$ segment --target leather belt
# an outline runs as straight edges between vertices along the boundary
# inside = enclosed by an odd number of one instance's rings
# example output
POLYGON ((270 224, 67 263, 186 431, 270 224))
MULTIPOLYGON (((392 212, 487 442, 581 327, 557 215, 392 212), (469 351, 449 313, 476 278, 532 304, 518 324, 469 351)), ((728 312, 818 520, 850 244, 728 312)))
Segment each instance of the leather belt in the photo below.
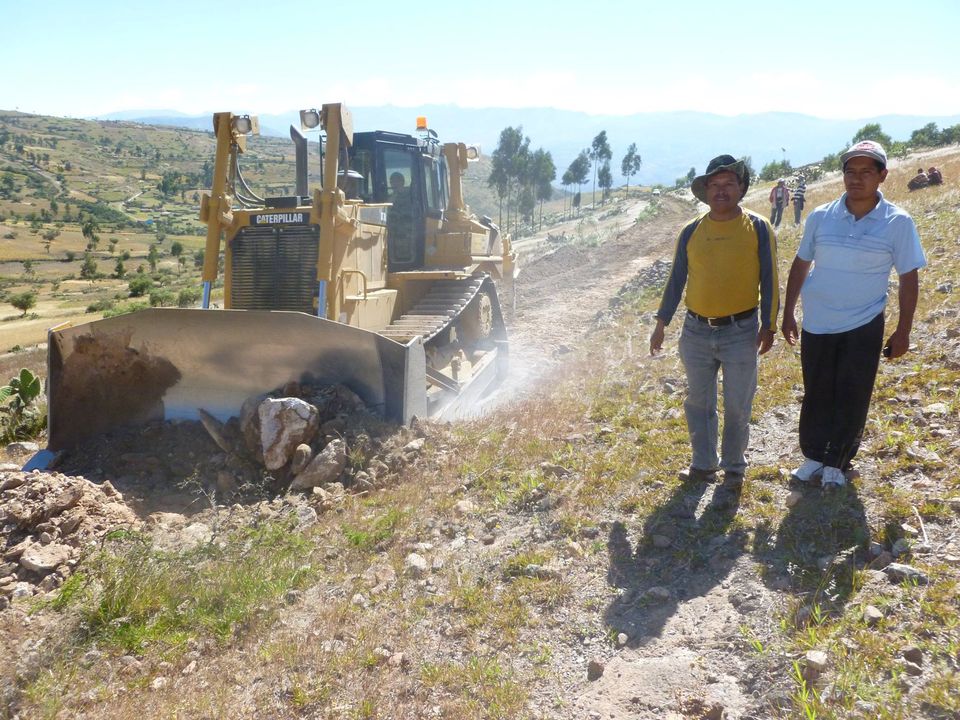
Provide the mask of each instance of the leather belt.
POLYGON ((730 325, 735 321, 748 318, 756 312, 757 308, 756 307, 732 315, 717 317, 706 317, 698 314, 690 310, 687 311, 689 316, 699 321, 714 327, 730 325))

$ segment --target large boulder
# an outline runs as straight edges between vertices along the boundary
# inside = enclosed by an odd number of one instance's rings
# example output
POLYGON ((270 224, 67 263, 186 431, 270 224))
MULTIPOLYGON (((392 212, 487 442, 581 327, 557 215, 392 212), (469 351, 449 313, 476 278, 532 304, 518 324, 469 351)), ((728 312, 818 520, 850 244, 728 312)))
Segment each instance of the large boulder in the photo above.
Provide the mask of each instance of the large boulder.
POLYGON ((285 397, 276 399, 268 398, 259 405, 258 410, 261 443, 265 467, 269 470, 276 470, 286 465, 291 459, 297 447, 302 444, 308 444, 314 437, 319 426, 319 417, 317 409, 312 405, 298 398, 285 397))
POLYGON ((240 432, 246 449, 257 462, 263 464, 263 451, 261 443, 260 426, 258 410, 260 405, 268 395, 261 394, 254 396, 248 397, 241 406, 239 418, 240 432))

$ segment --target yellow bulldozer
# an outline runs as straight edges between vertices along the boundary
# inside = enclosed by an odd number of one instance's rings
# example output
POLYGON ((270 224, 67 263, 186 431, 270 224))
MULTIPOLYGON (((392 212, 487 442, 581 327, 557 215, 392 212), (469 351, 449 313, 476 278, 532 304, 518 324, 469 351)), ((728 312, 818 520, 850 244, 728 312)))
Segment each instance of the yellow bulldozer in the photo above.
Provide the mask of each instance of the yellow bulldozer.
POLYGON ((36 459, 34 466, 94 435, 156 419, 196 419, 201 409, 223 420, 238 415, 244 400, 295 382, 344 383, 385 418, 406 424, 415 416, 449 418, 464 414, 506 373, 508 346, 497 286, 511 295, 516 265, 510 241, 488 218, 478 219, 463 202, 462 176, 479 149, 462 143, 442 143, 420 117, 416 136, 382 131, 353 133, 351 115, 341 104, 325 104, 322 109, 301 111, 301 129, 290 128, 296 159, 295 195, 260 198, 245 181, 241 165, 249 137, 258 131, 256 117, 225 112, 213 115, 216 151, 212 189, 201 198, 200 219, 207 225, 202 309, 156 308, 50 331, 48 350, 49 457, 36 459), (322 186, 309 191, 307 131, 321 129, 322 186), (222 265, 222 309, 214 309, 212 299, 222 265))

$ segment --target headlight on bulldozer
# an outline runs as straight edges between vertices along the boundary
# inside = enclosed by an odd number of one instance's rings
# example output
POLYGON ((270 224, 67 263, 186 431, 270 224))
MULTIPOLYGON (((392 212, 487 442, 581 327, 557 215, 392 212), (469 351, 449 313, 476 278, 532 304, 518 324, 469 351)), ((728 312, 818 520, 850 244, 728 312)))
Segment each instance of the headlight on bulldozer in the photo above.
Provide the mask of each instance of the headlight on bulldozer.
POLYGON ((256 116, 244 115, 237 115, 232 118, 232 125, 234 131, 241 135, 257 134, 259 130, 258 118, 256 116))
POLYGON ((301 130, 307 130, 314 129, 320 125, 321 117, 320 113, 317 109, 313 108, 311 109, 301 110, 299 114, 300 116, 301 130))

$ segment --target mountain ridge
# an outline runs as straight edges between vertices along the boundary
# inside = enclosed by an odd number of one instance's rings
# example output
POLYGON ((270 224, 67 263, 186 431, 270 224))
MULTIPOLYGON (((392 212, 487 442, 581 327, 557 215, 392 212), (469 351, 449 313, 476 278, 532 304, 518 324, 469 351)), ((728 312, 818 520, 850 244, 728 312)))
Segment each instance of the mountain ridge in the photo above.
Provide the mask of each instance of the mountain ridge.
MULTIPOLYGON (((496 147, 502 128, 521 125, 533 148, 540 147, 551 152, 559 177, 581 149, 587 148, 596 134, 605 129, 614 155, 610 165, 616 183, 623 182, 619 165, 629 143, 636 143, 644 163, 637 177, 631 179, 631 184, 670 184, 693 168, 701 171, 710 158, 723 153, 750 157, 756 171, 768 162, 788 159, 795 166, 817 162, 826 155, 843 149, 860 128, 869 123, 878 123, 894 140, 908 138, 911 132, 933 121, 941 128, 960 123, 960 116, 885 115, 852 119, 828 119, 792 112, 745 113, 732 116, 686 110, 625 115, 599 115, 549 108, 465 108, 453 105, 434 104, 410 108, 391 105, 351 107, 357 129, 386 129, 402 132, 414 132, 416 116, 425 115, 431 126, 440 130, 442 137, 480 143, 487 155, 496 147)), ((210 130, 212 113, 192 115, 150 109, 139 116, 134 109, 92 118, 210 130)), ((261 133, 286 137, 286 125, 299 123, 297 110, 276 114, 260 113, 261 133)))

